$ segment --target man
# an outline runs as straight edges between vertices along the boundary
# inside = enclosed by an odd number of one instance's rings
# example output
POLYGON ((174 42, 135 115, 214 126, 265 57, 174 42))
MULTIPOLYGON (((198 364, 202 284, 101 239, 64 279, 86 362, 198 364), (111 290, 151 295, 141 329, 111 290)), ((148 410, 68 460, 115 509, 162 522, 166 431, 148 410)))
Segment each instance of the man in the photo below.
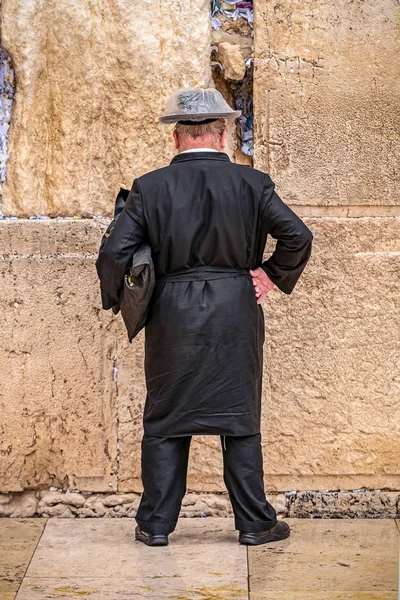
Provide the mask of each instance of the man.
POLYGON ((212 88, 183 88, 174 93, 167 103, 161 122, 175 124, 173 138, 178 152, 167 166, 147 173, 135 179, 123 210, 105 243, 96 264, 108 309, 117 303, 124 276, 134 251, 145 241, 151 246, 156 281, 145 329, 145 369, 147 392, 143 418, 144 429, 141 458, 143 493, 136 517, 135 538, 149 545, 168 545, 168 534, 175 529, 185 491, 190 442, 193 435, 219 435, 223 452, 224 478, 234 513, 240 543, 255 545, 286 538, 291 533, 288 524, 277 519, 276 511, 265 498, 260 423, 264 330, 264 318, 261 302, 275 285, 286 294, 291 293, 311 255, 312 233, 278 196, 269 175, 259 170, 233 163, 224 151, 226 144, 225 119, 237 118, 242 112, 232 110, 218 91, 212 88), (275 252, 263 263, 263 254, 268 233, 277 240, 275 252), (104 281, 110 270, 114 273, 113 281, 104 281))

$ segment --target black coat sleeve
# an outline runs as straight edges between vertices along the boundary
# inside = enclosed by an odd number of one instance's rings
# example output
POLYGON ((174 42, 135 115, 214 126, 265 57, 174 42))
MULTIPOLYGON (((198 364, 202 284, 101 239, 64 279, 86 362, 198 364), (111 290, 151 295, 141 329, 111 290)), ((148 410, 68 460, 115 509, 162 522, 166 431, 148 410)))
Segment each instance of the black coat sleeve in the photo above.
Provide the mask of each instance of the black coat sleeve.
POLYGON ((297 215, 284 203, 275 191, 275 185, 269 175, 266 174, 264 183, 262 199, 262 212, 261 216, 263 229, 277 241, 275 249, 270 258, 262 263, 261 267, 277 287, 286 294, 290 294, 293 290, 311 255, 313 235, 311 231, 297 215))
POLYGON ((134 253, 145 240, 146 236, 143 209, 143 204, 138 181, 135 179, 122 211, 118 215, 113 226, 108 228, 106 239, 102 240, 96 264, 96 268, 100 281, 101 296, 103 309, 109 309, 118 304, 120 292, 123 284, 125 274, 132 259, 134 253))

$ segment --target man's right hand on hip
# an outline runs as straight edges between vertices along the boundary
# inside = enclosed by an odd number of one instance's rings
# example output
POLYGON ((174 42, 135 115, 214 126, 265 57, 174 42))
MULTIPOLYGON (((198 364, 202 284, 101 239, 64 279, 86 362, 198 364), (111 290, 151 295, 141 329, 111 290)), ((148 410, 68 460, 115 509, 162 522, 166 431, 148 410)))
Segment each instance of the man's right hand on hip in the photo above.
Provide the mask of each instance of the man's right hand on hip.
POLYGON ((261 267, 259 267, 254 270, 250 270, 250 276, 251 274, 257 300, 257 303, 260 304, 264 299, 267 294, 272 290, 275 285, 261 267))

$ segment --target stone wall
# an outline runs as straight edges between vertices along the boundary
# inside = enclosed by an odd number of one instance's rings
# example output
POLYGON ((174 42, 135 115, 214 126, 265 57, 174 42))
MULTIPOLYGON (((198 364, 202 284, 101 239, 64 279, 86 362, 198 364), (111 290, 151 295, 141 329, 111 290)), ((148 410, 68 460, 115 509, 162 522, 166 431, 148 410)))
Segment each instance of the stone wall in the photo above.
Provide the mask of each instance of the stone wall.
MULTIPOLYGON (((35 514, 66 513, 85 517, 87 510, 132 512, 140 490, 140 448, 145 390, 143 367, 143 331, 130 346, 121 319, 102 310, 94 262, 107 219, 90 219, 94 215, 110 216, 118 187, 130 187, 134 177, 168 163, 174 152, 169 126, 157 124, 166 98, 176 87, 213 85, 210 64, 211 31, 207 1, 193 5, 142 2, 139 9, 130 1, 86 3, 81 0, 53 2, 2 0, 2 44, 11 55, 17 78, 3 204, 3 214, 26 218, 0 220, 0 307, 4 318, 0 338, 0 492, 1 514, 17 515, 13 501, 35 514), (38 214, 68 219, 27 219, 38 214), (65 499, 46 496, 51 487, 65 499)), ((324 3, 284 0, 276 4, 259 0, 255 7, 254 36, 254 167, 270 173, 282 198, 300 214, 314 233, 314 252, 305 273, 291 297, 274 290, 264 302, 266 333, 262 427, 266 491, 279 496, 283 514, 325 516, 335 514, 354 516, 349 507, 360 502, 357 516, 377 514, 379 504, 387 517, 398 512, 400 436, 400 212, 395 158, 398 151, 398 87, 396 83, 397 3, 384 0, 377 9, 372 1, 324 3), (349 491, 367 488, 361 499, 349 491)), ((187 502, 197 506, 191 513, 227 511, 219 437, 201 436, 192 439, 187 502)))
POLYGON ((207 86, 211 81, 209 54, 211 35, 207 0, 196 2, 188 13, 186 1, 178 0, 172 5, 166 0, 156 3, 146 0, 139 3, 126 0, 88 2, 84 0, 28 0, 22 3, 17 0, 3 0, 1 32, 2 44, 12 57, 15 69, 16 89, 10 135, 7 180, 4 187, 3 212, 8 215, 27 216, 39 214, 53 216, 79 215, 86 217, 112 214, 115 191, 121 186, 130 188, 134 177, 161 166, 173 155, 173 148, 169 142, 170 127, 158 123, 157 118, 163 111, 165 100, 175 88, 186 86, 207 86))
MULTIPOLYGON (((19 493, 0 494, 0 517, 28 518, 33 517, 83 518, 88 517, 135 518, 140 500, 141 493, 124 493, 62 492, 55 490, 48 491, 27 491, 19 493)), ((351 492, 320 492, 316 491, 275 493, 267 493, 266 497, 274 507, 278 515, 284 517, 318 518, 395 518, 399 516, 400 493, 371 490, 358 490, 351 492)), ((233 517, 233 512, 227 491, 220 493, 198 493, 188 492, 183 499, 179 517, 233 517)))
POLYGON ((269 485, 275 489, 302 488, 306 484, 310 489, 366 487, 399 489, 400 483, 400 295, 399 98, 399 4, 394 0, 355 2, 344 0, 332 3, 285 0, 278 2, 255 2, 254 96, 255 124, 255 166, 270 173, 282 198, 301 216, 317 216, 306 221, 315 234, 313 256, 304 278, 290 299, 274 293, 268 303, 267 394, 264 410, 264 431, 267 438, 269 485))
POLYGON ((338 0, 334 2, 314 2, 293 0, 281 0, 275 3, 260 1, 255 3, 255 111, 258 142, 255 149, 255 166, 270 172, 286 201, 297 206, 394 206, 398 208, 400 187, 398 173, 399 153, 399 63, 400 37, 398 28, 400 7, 396 0, 366 1, 338 0))

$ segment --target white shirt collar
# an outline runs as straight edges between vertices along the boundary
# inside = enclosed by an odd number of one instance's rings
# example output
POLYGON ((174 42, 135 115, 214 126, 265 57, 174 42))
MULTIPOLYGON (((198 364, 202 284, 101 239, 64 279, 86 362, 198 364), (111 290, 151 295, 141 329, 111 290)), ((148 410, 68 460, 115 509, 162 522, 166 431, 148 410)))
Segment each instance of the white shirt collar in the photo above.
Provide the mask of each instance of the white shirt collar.
POLYGON ((183 151, 179 152, 178 154, 184 153, 186 152, 203 151, 211 151, 218 152, 218 151, 212 148, 204 147, 202 148, 193 148, 183 151))

